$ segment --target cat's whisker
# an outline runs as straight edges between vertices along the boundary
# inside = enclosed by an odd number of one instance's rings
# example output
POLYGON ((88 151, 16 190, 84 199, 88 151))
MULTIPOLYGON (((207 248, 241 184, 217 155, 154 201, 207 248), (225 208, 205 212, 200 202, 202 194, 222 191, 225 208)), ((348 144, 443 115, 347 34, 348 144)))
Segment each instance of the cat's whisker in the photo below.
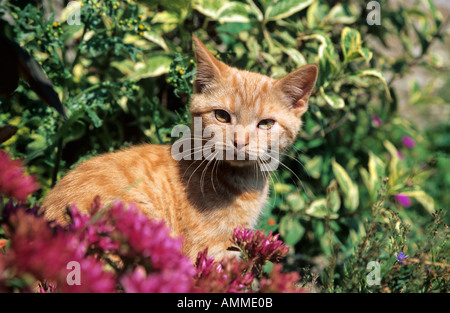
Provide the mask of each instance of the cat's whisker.
MULTIPOLYGON (((214 173, 215 169, 219 168, 218 167, 217 165, 219 164, 221 160, 216 159, 213 161, 215 161, 213 165, 213 167, 211 173, 211 181, 214 192, 217 194, 217 191, 215 187, 214 180, 214 173)), ((217 169, 216 172, 216 179, 218 179, 217 176, 217 169)))
POLYGON ((311 176, 309 172, 306 167, 305 167, 303 163, 302 163, 296 158, 291 156, 291 155, 284 153, 280 152, 280 156, 281 154, 284 158, 285 156, 287 157, 299 164, 304 170, 307 175, 310 176, 311 176))
MULTIPOLYGON (((260 167, 263 167, 264 171, 261 171, 265 181, 266 179, 267 181, 268 177, 271 179, 272 183, 272 185, 276 185, 275 184, 272 177, 270 172, 269 172, 267 167, 268 165, 263 162, 260 162, 258 159, 258 165, 259 163, 260 167)), ((271 206, 273 206, 275 205, 276 197, 276 190, 273 191, 275 191, 275 195, 273 199, 273 203, 271 203, 271 206)))
POLYGON ((189 186, 190 181, 195 172, 200 168, 205 161, 209 161, 206 159, 207 158, 203 159, 197 167, 191 174, 186 185, 189 186))
MULTIPOLYGON (((285 164, 281 161, 278 159, 279 164, 281 164, 281 165, 292 173, 300 184, 305 193, 311 198, 315 198, 314 194, 308 189, 305 187, 302 181, 296 173, 285 164)), ((297 189, 299 189, 299 187, 296 182, 294 182, 296 186, 297 189)), ((272 157, 271 155, 270 157, 272 157)))
MULTIPOLYGON (((195 160, 194 162, 191 162, 187 168, 185 170, 182 176, 182 178, 183 180, 187 172, 191 167, 192 165, 196 164, 195 160)), ((189 155, 191 155, 195 154, 195 152, 194 152, 189 155)), ((192 177, 192 174, 191 175, 192 177)))
POLYGON ((217 152, 211 157, 213 158, 209 159, 207 163, 202 172, 200 179, 200 187, 202 195, 204 195, 204 190, 203 186, 204 178, 206 174, 207 169, 211 163, 211 162, 215 160, 215 158, 219 152, 217 152))

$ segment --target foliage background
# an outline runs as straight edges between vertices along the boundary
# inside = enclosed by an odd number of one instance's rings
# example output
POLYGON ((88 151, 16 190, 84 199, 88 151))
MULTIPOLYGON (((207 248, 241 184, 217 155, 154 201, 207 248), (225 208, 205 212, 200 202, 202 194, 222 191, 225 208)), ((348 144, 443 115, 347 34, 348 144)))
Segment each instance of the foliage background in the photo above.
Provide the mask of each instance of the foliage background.
POLYGON ((448 291, 448 216, 444 215, 449 205, 450 127, 448 120, 450 95, 445 87, 449 84, 448 29, 447 16, 431 1, 380 1, 380 25, 367 25, 367 1, 270 0, 115 1, 89 0, 79 2, 79 23, 72 23, 77 6, 69 6, 63 1, 1 1, 2 32, 25 48, 39 63, 52 82, 67 113, 67 120, 47 105, 22 81, 11 98, 0 97, 0 126, 12 125, 18 130, 0 146, 15 157, 24 158, 29 173, 37 176, 42 187, 29 201, 39 204, 54 183, 78 163, 94 155, 145 142, 171 143, 170 131, 174 125, 187 122, 189 118, 186 108, 192 89, 195 66, 191 37, 193 32, 221 59, 233 66, 279 77, 307 63, 319 63, 319 76, 301 132, 293 148, 287 152, 281 167, 271 178, 272 194, 257 228, 278 232, 291 249, 285 266, 299 272, 305 285, 324 292, 403 292, 448 291), (381 284, 372 286, 367 285, 367 263, 377 260, 381 265, 381 284), (409 256, 406 267, 397 261, 400 251, 409 256), (399 201, 398 194, 408 196, 410 204, 399 201), (403 143, 405 136, 413 140, 414 146, 403 143), (427 114, 433 110, 440 114, 427 114))

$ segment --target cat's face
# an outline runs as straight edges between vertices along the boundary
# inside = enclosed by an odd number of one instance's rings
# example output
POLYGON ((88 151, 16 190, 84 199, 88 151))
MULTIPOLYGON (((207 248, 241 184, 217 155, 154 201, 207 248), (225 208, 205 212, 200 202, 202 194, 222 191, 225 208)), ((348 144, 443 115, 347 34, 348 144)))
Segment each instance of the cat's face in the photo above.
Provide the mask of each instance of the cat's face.
POLYGON ((197 122, 201 121, 202 135, 205 153, 211 158, 222 159, 233 165, 240 166, 247 165, 257 162, 264 165, 270 162, 282 151, 293 143, 301 125, 301 117, 307 109, 307 101, 317 77, 317 65, 307 65, 280 79, 273 79, 267 76, 230 67, 219 61, 208 51, 198 39, 194 37, 197 60, 197 75, 195 83, 195 93, 192 98, 190 108, 194 129, 199 126, 197 122))

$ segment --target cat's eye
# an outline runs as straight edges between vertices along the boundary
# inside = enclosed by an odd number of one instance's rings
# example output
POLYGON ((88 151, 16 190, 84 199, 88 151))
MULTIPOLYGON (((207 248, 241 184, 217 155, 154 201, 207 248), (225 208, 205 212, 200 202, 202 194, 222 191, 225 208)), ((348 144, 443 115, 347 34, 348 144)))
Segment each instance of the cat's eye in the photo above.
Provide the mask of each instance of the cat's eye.
POLYGON ((214 111, 215 117, 219 122, 224 123, 230 123, 231 121, 231 117, 228 112, 227 112, 223 110, 216 110, 214 111))
POLYGON ((266 120, 261 120, 258 125, 258 129, 259 128, 263 130, 268 130, 272 128, 274 126, 275 122, 274 120, 270 119, 264 119, 266 120))

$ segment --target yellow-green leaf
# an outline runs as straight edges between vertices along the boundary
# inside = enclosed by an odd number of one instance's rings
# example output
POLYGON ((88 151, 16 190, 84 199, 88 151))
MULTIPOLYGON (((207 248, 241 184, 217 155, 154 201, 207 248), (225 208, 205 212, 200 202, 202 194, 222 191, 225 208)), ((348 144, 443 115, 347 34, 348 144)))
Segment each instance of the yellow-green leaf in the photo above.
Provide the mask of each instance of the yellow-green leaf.
POLYGON ((331 213, 329 209, 328 210, 327 200, 323 198, 316 200, 312 202, 308 208, 306 209, 305 213, 311 216, 318 218, 326 218, 335 219, 339 216, 335 213, 331 213))
POLYGON ((304 9, 313 3, 316 0, 273 0, 268 2, 265 12, 265 20, 270 21, 276 20, 280 20, 290 16, 304 9))
POLYGON ((384 145, 389 152, 391 156, 391 160, 389 166, 389 183, 393 186, 394 186, 396 182, 399 175, 399 159, 398 152, 394 145, 390 142, 386 140, 385 142, 384 140, 384 145))
POLYGON ((324 99, 329 106, 335 109, 342 109, 345 107, 345 103, 343 98, 334 93, 330 92, 325 92, 323 88, 324 87, 320 87, 320 94, 324 99))
POLYGON ((337 213, 341 206, 341 201, 340 196, 338 190, 338 186, 336 180, 333 179, 327 188, 327 205, 329 209, 332 213, 337 213))
POLYGON ((255 11, 249 5, 239 2, 235 1, 221 0, 193 0, 193 8, 214 20, 218 21, 222 23, 246 23, 250 21, 249 14, 255 11))
POLYGON ((318 155, 317 155, 307 162, 306 161, 305 168, 308 174, 309 175, 315 179, 317 179, 320 177, 323 160, 322 156, 318 155))
POLYGON ((351 211, 355 211, 359 204, 359 193, 358 186, 353 182, 348 174, 342 166, 335 161, 335 159, 332 159, 332 168, 333 172, 344 195, 344 205, 351 211))
POLYGON ((145 78, 152 77, 156 77, 168 73, 170 69, 170 65, 172 62, 172 57, 165 55, 155 55, 147 58, 144 64, 140 63, 135 64, 134 69, 134 73, 130 77, 131 79, 138 80, 145 78))
POLYGON ((416 199, 427 211, 427 212, 431 214, 435 212, 435 206, 433 198, 431 197, 422 190, 416 190, 414 191, 410 191, 402 192, 402 194, 416 199))
POLYGON ((288 202, 289 207, 292 211, 297 212, 303 210, 305 207, 305 201, 301 196, 300 194, 296 193, 290 193, 286 198, 287 204, 288 202))
POLYGON ((384 75, 380 70, 372 68, 373 69, 368 69, 356 72, 355 75, 359 77, 366 77, 368 76, 373 77, 377 79, 383 84, 386 94, 390 100, 391 98, 391 97, 388 85, 384 75))
POLYGON ((371 152, 369 152, 369 160, 368 164, 369 172, 369 180, 368 184, 369 184, 368 188, 371 199, 373 201, 376 199, 377 193, 380 186, 381 180, 384 177, 385 173, 385 165, 383 161, 374 154, 371 152))
POLYGON ((286 215, 281 218, 279 227, 279 231, 284 240, 285 243, 290 246, 294 246, 303 236, 305 232, 305 228, 302 226, 298 220, 294 219, 290 216, 286 215))
POLYGON ((345 27, 342 31, 341 36, 341 47, 343 52, 344 58, 344 62, 347 63, 361 56, 360 51, 362 47, 362 43, 360 33, 354 29, 349 27, 345 27))

